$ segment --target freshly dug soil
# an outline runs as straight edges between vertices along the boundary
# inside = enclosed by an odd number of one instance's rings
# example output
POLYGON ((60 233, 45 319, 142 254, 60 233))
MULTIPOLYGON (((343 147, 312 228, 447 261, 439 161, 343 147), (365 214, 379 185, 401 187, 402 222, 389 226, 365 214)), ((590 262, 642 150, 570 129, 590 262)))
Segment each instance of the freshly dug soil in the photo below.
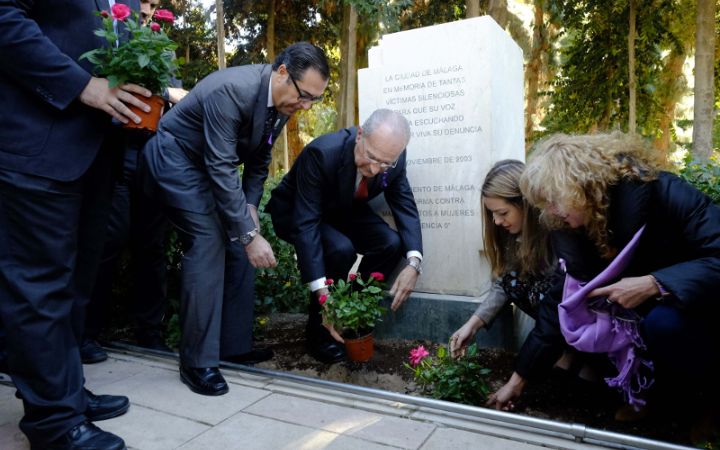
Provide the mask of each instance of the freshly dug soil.
MULTIPOLYGON (((686 445, 690 445, 688 416, 690 412, 676 411, 650 414, 646 419, 632 423, 621 423, 614 420, 614 412, 623 404, 619 393, 605 386, 603 382, 593 383, 585 381, 564 371, 555 370, 547 380, 530 384, 514 410, 518 414, 570 423, 579 423, 590 427, 686 445)), ((364 364, 347 361, 334 364, 324 364, 309 356, 305 350, 304 329, 306 316, 302 314, 274 314, 270 318, 257 345, 271 348, 276 354, 272 360, 256 365, 260 367, 340 382, 375 388, 412 395, 422 395, 419 388, 412 380, 412 372, 403 365, 407 361, 410 349, 422 344, 434 355, 438 345, 430 342, 403 340, 375 340, 375 352, 373 358, 364 364)), ((490 384, 493 391, 501 387, 510 376, 514 367, 514 353, 495 349, 482 349, 481 359, 486 367, 491 368, 490 384)))

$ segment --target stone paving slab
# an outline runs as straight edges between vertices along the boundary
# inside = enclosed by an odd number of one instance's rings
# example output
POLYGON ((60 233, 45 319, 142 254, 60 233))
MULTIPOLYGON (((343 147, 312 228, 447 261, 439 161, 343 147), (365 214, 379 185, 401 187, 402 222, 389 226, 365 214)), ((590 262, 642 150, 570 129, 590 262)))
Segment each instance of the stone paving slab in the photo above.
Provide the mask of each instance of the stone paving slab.
MULTIPOLYGON (((573 441, 493 424, 473 418, 429 408, 311 385, 263 374, 259 375, 222 369, 230 385, 230 392, 224 396, 208 397, 194 394, 180 381, 176 361, 161 358, 140 356, 112 352, 107 362, 85 367, 87 386, 98 394, 115 394, 128 395, 133 403, 125 416, 98 423, 100 427, 123 437, 131 450, 279 449, 306 450, 320 449, 375 450, 401 449, 428 450, 477 448, 493 450, 528 450, 534 448, 586 450, 603 448, 573 441)), ((28 450, 27 441, 16 426, 22 415, 22 403, 14 397, 15 388, 0 384, 0 450, 28 450)))
POLYGON ((128 447, 136 449, 149 450, 175 449, 213 427, 192 420, 133 404, 127 414, 114 419, 101 422, 97 425, 105 430, 116 434, 124 439, 128 447))
POLYGON ((266 391, 231 383, 229 392, 221 396, 204 396, 193 393, 180 381, 179 372, 174 368, 163 369, 159 368, 149 368, 141 373, 111 384, 106 385, 98 393, 130 396, 132 402, 149 408, 194 420, 204 424, 215 425, 265 396, 270 394, 266 391))
POLYGON ((283 395, 275 394, 260 401, 245 410, 246 412, 266 417, 325 430, 341 434, 359 437, 373 442, 410 449, 418 448, 436 426, 430 424, 411 420, 385 416, 364 410, 338 406, 321 402, 283 395))
POLYGON ((326 449, 359 450, 388 450, 397 448, 374 443, 351 437, 311 427, 288 423, 275 419, 260 417, 244 413, 240 413, 182 446, 181 450, 205 450, 209 449, 218 450, 231 449, 266 450, 303 450, 326 449))

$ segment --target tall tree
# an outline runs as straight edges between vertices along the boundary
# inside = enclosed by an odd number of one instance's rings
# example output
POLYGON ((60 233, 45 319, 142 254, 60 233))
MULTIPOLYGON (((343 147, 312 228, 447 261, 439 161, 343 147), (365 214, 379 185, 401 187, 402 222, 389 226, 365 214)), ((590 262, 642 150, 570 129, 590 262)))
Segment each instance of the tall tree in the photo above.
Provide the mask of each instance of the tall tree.
POLYGON ((224 8, 223 0, 216 0, 216 23, 218 66, 219 69, 223 69, 226 67, 225 44, 225 29, 224 25, 225 21, 224 8))
POLYGON ((528 150, 533 140, 533 133, 539 109, 541 84, 549 79, 551 67, 550 61, 552 52, 551 37, 551 27, 550 20, 546 20, 546 0, 534 0, 534 7, 532 47, 527 59, 525 72, 526 82, 525 134, 526 144, 528 150))
MULTIPOLYGON (((629 55, 628 42, 630 9, 627 0, 547 0, 558 13, 565 30, 565 36, 560 50, 562 54, 561 74, 554 82, 550 109, 543 123, 548 132, 558 131, 573 132, 591 132, 618 128, 627 129, 629 122, 629 55)), ((664 49, 674 40, 669 25, 671 18, 678 14, 675 0, 652 0, 637 3, 636 13, 637 35, 634 47, 635 55, 636 99, 637 131, 644 135, 656 136, 659 106, 656 94, 664 49)))
POLYGON ((696 31, 695 70, 693 142, 693 156, 699 160, 708 160, 712 152, 713 147, 712 140, 714 115, 715 117, 714 104, 715 99, 714 92, 714 83, 713 79, 715 62, 715 22, 716 0, 697 0, 696 31))
POLYGON ((677 9, 685 13, 674 15, 670 23, 670 32, 676 39, 669 41, 669 50, 661 62, 662 69, 657 82, 657 97, 659 106, 658 113, 658 129, 652 145, 666 155, 671 149, 671 141, 675 136, 674 128, 676 107, 678 103, 687 92, 688 83, 683 71, 684 63, 694 48, 695 24, 695 0, 679 0, 677 9))
POLYGON ((338 113, 336 127, 341 128, 349 127, 355 124, 356 93, 357 53, 357 26, 358 16, 356 8, 351 2, 346 2, 343 9, 342 32, 340 42, 340 75, 338 97, 337 95, 336 102, 338 113))
POLYGON ((628 106, 628 132, 633 134, 637 131, 636 105, 637 99, 636 92, 635 55, 636 27, 636 23, 637 5, 636 0, 629 0, 629 10, 628 19, 629 29, 627 37, 628 61, 628 91, 629 95, 628 106))
POLYGON ((466 0, 466 18, 478 17, 480 14, 480 0, 466 0))
POLYGON ((217 67, 215 31, 214 24, 212 24, 208 12, 204 10, 202 6, 196 2, 176 1, 169 6, 179 18, 170 32, 171 38, 178 43, 177 56, 185 60, 178 70, 185 89, 189 89, 217 67))

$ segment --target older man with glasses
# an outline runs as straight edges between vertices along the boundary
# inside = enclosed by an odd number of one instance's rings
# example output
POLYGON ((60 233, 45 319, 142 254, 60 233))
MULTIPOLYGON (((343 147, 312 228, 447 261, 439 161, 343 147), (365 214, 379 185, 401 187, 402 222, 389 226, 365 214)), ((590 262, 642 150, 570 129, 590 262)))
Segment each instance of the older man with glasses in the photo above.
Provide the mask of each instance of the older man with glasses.
POLYGON ((295 246, 302 278, 312 290, 306 334, 308 350, 315 358, 324 362, 337 362, 345 357, 344 349, 335 341, 343 341, 335 330, 323 328, 319 297, 327 292, 325 279, 346 279, 358 253, 363 255, 359 269, 361 273, 380 272, 389 275, 404 257, 407 263, 397 276, 389 293, 394 296, 391 308, 396 311, 411 293, 421 272, 422 248, 421 227, 417 207, 406 176, 405 161, 410 132, 409 124, 401 114, 385 109, 375 110, 361 127, 353 127, 317 138, 305 147, 290 171, 273 192, 267 207, 277 235, 295 246), (383 193, 395 220, 397 232, 372 210, 367 201, 383 193))

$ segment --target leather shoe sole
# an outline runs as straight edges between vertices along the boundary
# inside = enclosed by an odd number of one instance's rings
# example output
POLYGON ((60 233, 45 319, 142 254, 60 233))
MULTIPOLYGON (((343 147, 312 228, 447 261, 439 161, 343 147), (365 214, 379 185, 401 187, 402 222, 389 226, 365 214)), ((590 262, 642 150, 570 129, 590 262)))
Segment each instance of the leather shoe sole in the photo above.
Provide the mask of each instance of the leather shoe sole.
POLYGON ((330 364, 342 361, 346 358, 346 352, 344 346, 334 341, 332 342, 310 343, 307 344, 307 350, 310 355, 321 362, 330 364))
POLYGON ((182 382, 187 385, 190 390, 201 395, 213 396, 217 396, 225 394, 229 391, 228 385, 217 368, 186 368, 180 367, 180 377, 182 382))
POLYGON ((119 437, 111 433, 102 430, 88 421, 77 425, 54 441, 41 445, 32 445, 32 450, 126 450, 125 442, 119 437))

